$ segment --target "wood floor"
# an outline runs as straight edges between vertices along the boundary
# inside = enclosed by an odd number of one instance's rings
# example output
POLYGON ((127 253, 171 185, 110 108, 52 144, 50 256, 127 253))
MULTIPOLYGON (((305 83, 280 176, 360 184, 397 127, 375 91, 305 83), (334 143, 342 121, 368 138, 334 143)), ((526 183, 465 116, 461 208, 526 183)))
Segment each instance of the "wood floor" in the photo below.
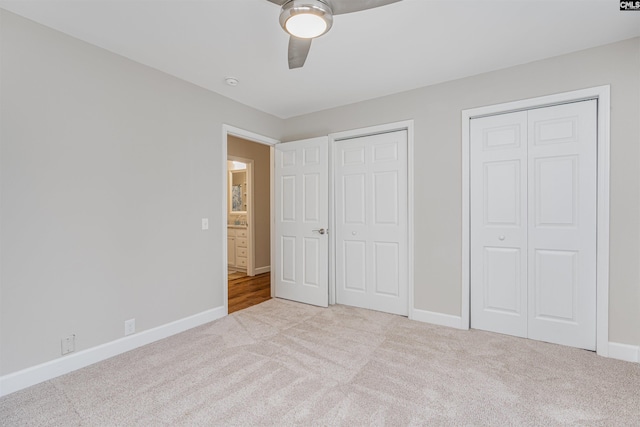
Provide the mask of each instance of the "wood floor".
POLYGON ((249 276, 237 277, 237 274, 230 276, 228 282, 228 314, 232 313, 260 303, 270 299, 270 273, 264 273, 253 277, 249 276))

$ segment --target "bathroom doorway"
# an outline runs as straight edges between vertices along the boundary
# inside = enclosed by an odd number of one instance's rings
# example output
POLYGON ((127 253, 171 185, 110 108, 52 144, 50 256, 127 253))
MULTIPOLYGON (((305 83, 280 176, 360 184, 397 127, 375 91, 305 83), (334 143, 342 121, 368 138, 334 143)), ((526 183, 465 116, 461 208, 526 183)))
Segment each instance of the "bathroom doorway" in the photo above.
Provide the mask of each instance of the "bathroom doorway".
POLYGON ((229 314, 265 301, 271 298, 271 232, 270 228, 271 200, 271 147, 239 136, 227 134, 227 277, 227 301, 229 314))

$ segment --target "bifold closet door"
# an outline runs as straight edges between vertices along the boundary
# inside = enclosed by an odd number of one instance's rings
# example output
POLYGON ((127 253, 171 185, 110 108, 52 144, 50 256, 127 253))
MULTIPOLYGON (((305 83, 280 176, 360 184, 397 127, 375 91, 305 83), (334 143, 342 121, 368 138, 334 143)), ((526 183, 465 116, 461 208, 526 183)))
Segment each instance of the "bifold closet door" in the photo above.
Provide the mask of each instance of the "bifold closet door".
POLYGON ((592 350, 596 347, 596 279, 597 103, 591 100, 471 120, 471 186, 471 327, 592 350))
POLYGON ((471 120, 470 172, 471 208, 471 327, 522 337, 527 337, 527 112, 518 112, 471 120))
POLYGON ((408 315, 408 243, 407 144, 407 130, 398 131, 343 140, 336 143, 335 168, 336 262, 336 303, 343 304, 402 315, 408 315))
POLYGON ((597 121, 597 102, 592 100, 532 110, 528 111, 529 173, 528 192, 529 196, 528 307, 529 314, 528 333, 529 338, 592 350, 596 350, 596 237, 597 149, 596 125, 597 121))

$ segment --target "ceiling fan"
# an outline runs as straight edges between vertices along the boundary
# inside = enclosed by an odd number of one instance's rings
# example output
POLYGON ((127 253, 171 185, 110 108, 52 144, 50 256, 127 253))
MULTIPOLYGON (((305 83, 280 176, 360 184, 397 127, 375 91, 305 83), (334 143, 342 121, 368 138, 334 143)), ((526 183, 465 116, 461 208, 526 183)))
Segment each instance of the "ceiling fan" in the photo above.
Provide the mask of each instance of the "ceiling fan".
POLYGON ((378 7, 397 2, 402 0, 267 0, 282 7, 279 20, 282 27, 290 36, 288 48, 288 55, 289 69, 301 68, 304 64, 310 48, 312 39, 323 35, 331 28, 334 15, 356 12, 378 7))

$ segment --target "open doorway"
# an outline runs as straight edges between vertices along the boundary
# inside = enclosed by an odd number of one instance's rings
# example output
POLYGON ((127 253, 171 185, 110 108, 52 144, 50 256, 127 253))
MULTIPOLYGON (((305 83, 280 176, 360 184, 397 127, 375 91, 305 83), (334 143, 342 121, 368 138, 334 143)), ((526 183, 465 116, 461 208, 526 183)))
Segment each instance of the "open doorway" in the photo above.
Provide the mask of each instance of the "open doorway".
POLYGON ((227 283, 225 301, 229 314, 260 303, 271 298, 271 145, 271 141, 265 138, 257 140, 252 133, 225 127, 226 150, 225 187, 225 202, 226 262, 225 276, 227 283))

